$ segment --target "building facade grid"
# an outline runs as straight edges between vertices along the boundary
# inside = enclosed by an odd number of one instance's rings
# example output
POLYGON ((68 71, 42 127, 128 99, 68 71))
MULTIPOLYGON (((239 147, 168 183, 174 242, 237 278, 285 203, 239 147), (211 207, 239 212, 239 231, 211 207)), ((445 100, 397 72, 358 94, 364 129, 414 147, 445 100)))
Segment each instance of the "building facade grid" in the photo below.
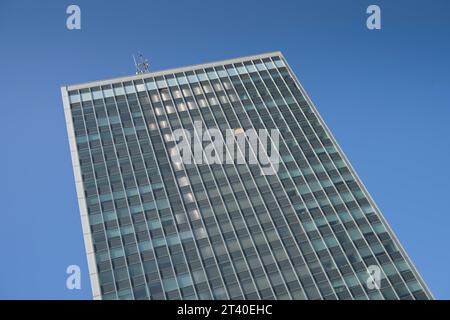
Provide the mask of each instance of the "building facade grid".
MULTIPOLYGON (((349 163, 280 52, 261 55, 95 83, 63 87, 62 91, 94 299, 428 299, 433 297, 349 163), (279 170, 275 175, 262 175, 258 165, 240 164, 183 164, 170 161, 176 146, 172 132, 180 128, 194 130, 194 121, 200 121, 206 128, 235 129, 278 129, 280 133, 279 151, 281 159, 279 170), (367 287, 368 268, 374 265, 380 267, 382 278, 379 290, 367 287)), ((201 144, 201 137, 194 133, 194 137, 201 144)))

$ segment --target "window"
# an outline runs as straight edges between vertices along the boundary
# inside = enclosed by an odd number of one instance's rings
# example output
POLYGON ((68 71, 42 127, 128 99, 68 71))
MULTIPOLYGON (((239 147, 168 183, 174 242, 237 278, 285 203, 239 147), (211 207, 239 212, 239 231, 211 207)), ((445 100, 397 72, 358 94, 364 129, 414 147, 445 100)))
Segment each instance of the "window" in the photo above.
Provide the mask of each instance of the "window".
POLYGON ((147 91, 148 90, 153 90, 157 89, 156 84, 156 83, 152 81, 153 82, 146 82, 147 91))
POLYGON ((178 178, 178 182, 180 186, 181 187, 189 185, 189 179, 185 176, 183 177, 178 178))
POLYGON ((181 103, 177 103, 177 107, 179 112, 185 111, 187 110, 186 105, 184 102, 179 102, 181 103))
POLYGON ((177 285, 176 280, 174 278, 171 278, 167 279, 163 279, 163 286, 166 292, 169 291, 176 290, 178 288, 177 285))
POLYGON ((170 114, 175 113, 175 110, 173 106, 166 106, 166 110, 167 114, 170 114))

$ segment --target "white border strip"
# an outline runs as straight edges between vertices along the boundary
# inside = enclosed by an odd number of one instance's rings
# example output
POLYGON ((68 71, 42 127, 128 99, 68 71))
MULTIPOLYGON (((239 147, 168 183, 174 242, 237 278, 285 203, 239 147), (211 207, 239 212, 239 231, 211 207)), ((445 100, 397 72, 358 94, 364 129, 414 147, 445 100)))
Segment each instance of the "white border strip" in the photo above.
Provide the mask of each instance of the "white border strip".
POLYGON ((67 87, 61 87, 67 131, 69 140, 72 163, 74 174, 77 195, 82 227, 89 272, 93 297, 93 299, 97 300, 101 299, 100 282, 99 284, 98 273, 96 265, 94 249, 90 227, 86 202, 84 191, 77 147, 74 130, 67 87))
POLYGON ((221 66, 228 64, 235 63, 243 62, 249 60, 256 59, 260 59, 272 57, 275 55, 282 57, 282 55, 280 51, 271 52, 262 54, 246 56, 238 58, 230 59, 207 63, 201 64, 197 64, 189 66, 163 70, 130 76, 119 77, 110 79, 71 85, 64 86, 67 90, 67 91, 84 89, 103 85, 114 84, 119 82, 123 82, 135 80, 142 80, 151 77, 155 77, 163 75, 172 74, 189 71, 193 71, 199 69, 204 69, 212 67, 221 66))

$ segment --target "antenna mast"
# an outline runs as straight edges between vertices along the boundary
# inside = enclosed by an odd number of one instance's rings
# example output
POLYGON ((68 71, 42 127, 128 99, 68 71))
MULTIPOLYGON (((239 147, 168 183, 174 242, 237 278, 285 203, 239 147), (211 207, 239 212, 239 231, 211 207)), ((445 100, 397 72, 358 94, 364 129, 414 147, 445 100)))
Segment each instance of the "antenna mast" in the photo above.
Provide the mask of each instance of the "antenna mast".
POLYGON ((150 66, 148 60, 146 59, 142 53, 138 52, 138 54, 136 58, 134 54, 133 57, 133 58, 136 69, 136 74, 140 74, 147 73, 149 72, 149 68, 150 66))

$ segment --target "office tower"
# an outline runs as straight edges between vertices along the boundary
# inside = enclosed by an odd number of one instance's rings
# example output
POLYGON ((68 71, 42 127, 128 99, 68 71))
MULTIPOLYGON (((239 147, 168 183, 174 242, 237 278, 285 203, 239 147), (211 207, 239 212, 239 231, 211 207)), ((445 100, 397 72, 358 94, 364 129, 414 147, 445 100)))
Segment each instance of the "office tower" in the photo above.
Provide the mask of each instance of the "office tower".
POLYGON ((95 299, 431 299, 432 295, 354 171, 281 53, 271 53, 64 87, 62 92, 93 295, 95 299), (279 132, 268 137, 266 149, 262 142, 254 149, 246 133, 279 132), (280 155, 264 165, 261 161, 249 161, 261 150, 280 155), (206 150, 231 154, 233 148, 235 156, 220 158, 213 163, 205 158, 206 150), (224 148, 219 152, 220 143, 208 143, 208 134, 218 129, 223 135, 224 148), (181 141, 190 143, 194 152, 188 157, 180 152, 181 141), (203 152, 196 161, 186 161, 199 151, 203 152), (229 144, 243 136, 245 144, 229 144), (233 161, 240 152, 245 161, 233 161), (189 139, 181 135, 192 132, 189 139))

